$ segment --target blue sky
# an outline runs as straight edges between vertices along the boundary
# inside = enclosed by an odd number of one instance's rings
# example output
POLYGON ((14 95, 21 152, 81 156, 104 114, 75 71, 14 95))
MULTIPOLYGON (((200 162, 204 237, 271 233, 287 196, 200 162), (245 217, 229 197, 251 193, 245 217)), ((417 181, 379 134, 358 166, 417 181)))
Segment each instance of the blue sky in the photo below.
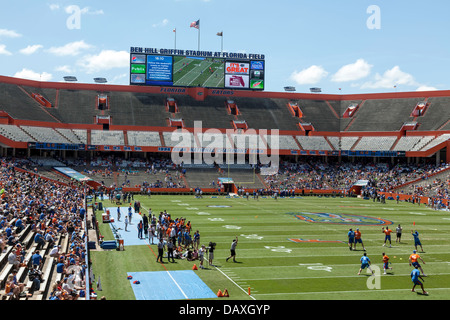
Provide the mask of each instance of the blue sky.
POLYGON ((324 0, 316 1, 296 0, 260 1, 234 0, 154 0, 114 1, 96 0, 87 1, 73 0, 17 0, 0 3, 0 75, 20 77, 44 81, 62 81, 64 75, 74 75, 82 83, 93 83, 94 77, 106 77, 109 83, 129 85, 129 51, 131 46, 174 49, 176 28, 176 49, 196 50, 198 45, 198 30, 188 27, 192 21, 200 19, 200 50, 221 51, 221 38, 215 34, 223 30, 223 50, 230 52, 264 54, 266 62, 265 78, 267 91, 283 91, 284 86, 294 86, 298 92, 309 92, 310 87, 320 87, 324 93, 360 93, 450 89, 450 44, 449 40, 450 22, 450 2, 446 0, 417 1, 357 0, 324 0), (80 13, 79 19, 74 19, 76 11, 80 13))

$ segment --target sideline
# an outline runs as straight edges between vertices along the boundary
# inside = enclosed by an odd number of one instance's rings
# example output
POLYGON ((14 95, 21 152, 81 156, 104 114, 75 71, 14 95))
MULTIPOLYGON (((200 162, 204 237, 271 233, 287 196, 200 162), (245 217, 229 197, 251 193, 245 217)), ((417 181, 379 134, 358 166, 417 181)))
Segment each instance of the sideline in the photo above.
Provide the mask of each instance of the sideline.
MULTIPOLYGON (((228 279, 234 284, 241 290, 245 293, 247 294, 247 292, 240 286, 227 275, 221 270, 217 267, 215 266, 216 269, 220 272, 228 279)), ((251 295, 249 295, 251 299, 256 300, 256 298, 251 295)))

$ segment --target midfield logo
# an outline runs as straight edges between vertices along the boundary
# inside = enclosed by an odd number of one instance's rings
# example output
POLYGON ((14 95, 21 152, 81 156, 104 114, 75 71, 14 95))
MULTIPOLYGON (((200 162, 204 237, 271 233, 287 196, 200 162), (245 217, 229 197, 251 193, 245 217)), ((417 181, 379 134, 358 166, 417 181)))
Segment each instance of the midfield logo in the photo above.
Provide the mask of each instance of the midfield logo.
POLYGON ((363 216, 347 214, 318 213, 298 212, 288 212, 287 214, 292 215, 299 219, 307 222, 318 223, 338 224, 349 225, 357 225, 378 226, 382 226, 391 225, 393 222, 385 219, 363 216))

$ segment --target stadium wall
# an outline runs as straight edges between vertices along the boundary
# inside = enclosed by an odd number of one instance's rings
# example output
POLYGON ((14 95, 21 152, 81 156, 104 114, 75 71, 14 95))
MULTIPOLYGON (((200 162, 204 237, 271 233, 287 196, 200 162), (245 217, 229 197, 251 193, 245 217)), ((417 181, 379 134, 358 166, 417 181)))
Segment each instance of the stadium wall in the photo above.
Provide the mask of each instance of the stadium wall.
MULTIPOLYGON (((241 97, 296 100, 314 100, 342 102, 388 99, 395 99, 445 97, 450 97, 450 90, 423 92, 402 92, 359 94, 342 94, 344 95, 286 92, 273 92, 217 89, 199 88, 135 86, 127 85, 94 84, 61 82, 43 82, 4 76, 0 76, 0 82, 22 86, 46 89, 82 90, 99 91, 134 92, 167 95, 188 95, 198 100, 203 100, 208 96, 221 96, 225 98, 241 97)), ((375 132, 323 131, 310 131, 309 136, 333 136, 338 137, 361 136, 393 136, 399 138, 403 135, 411 136, 422 135, 434 135, 450 133, 450 131, 408 131, 404 132, 398 131, 375 132)), ((98 130, 104 129, 101 124, 76 124, 56 122, 48 122, 31 120, 13 119, 9 117, 7 120, 8 124, 31 126, 38 126, 55 128, 98 130)), ((155 127, 143 126, 115 125, 111 124, 109 130, 121 130, 125 131, 132 130, 170 132, 175 128, 162 126, 155 127)), ((406 157, 427 157, 447 146, 446 158, 450 160, 450 151, 446 142, 445 142, 425 151, 406 151, 406 157)), ((0 135, 0 143, 13 148, 27 148, 27 143, 12 141, 0 135)), ((305 131, 297 130, 280 130, 279 134, 297 136, 305 135, 305 131)), ((142 152, 171 152, 162 150, 157 147, 142 147, 142 152)), ((295 150, 280 150, 280 155, 296 155, 295 150)), ((183 128, 193 133, 194 128, 183 128)), ((218 128, 223 134, 228 129, 218 128)), ((203 132, 210 128, 202 128, 203 132)), ((331 105, 328 106, 335 111, 331 105)))
POLYGON ((98 84, 77 83, 63 82, 44 82, 4 76, 0 76, 0 82, 14 84, 21 86, 27 86, 39 88, 75 90, 107 91, 130 92, 172 94, 189 95, 195 98, 201 99, 207 96, 247 97, 268 98, 277 98, 297 100, 322 100, 326 101, 331 100, 341 101, 364 100, 393 99, 415 98, 432 97, 450 97, 450 90, 431 91, 425 92, 421 91, 405 92, 378 93, 356 94, 320 94, 312 93, 278 92, 255 91, 239 90, 216 89, 189 87, 190 88, 176 87, 160 87, 144 86, 122 85, 98 84))

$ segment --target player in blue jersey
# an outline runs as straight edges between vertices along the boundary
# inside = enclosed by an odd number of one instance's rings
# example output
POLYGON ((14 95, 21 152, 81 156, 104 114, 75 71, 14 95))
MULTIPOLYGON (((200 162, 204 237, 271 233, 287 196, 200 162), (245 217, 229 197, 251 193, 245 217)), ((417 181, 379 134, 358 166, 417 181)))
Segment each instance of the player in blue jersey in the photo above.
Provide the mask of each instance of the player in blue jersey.
POLYGON ((411 291, 415 293, 415 289, 416 285, 420 285, 420 286, 422 290, 425 295, 429 293, 426 291, 425 290, 423 284, 420 280, 424 281, 424 280, 420 275, 419 267, 416 265, 414 270, 411 273, 411 279, 414 285, 411 291))
POLYGON ((350 228, 348 234, 348 243, 349 249, 351 252, 354 241, 355 234, 353 230, 351 229, 353 228, 350 228))
POLYGON ((414 242, 415 248, 417 251, 417 246, 420 246, 421 247, 421 251, 423 252, 423 248, 421 242, 419 238, 419 234, 417 230, 413 231, 414 230, 411 230, 411 234, 412 234, 414 238, 414 242))
POLYGON ((373 274, 375 272, 370 268, 371 263, 370 259, 367 257, 367 253, 365 251, 364 253, 360 260, 361 264, 361 266, 359 270, 358 275, 360 275, 361 271, 366 268, 373 274))

